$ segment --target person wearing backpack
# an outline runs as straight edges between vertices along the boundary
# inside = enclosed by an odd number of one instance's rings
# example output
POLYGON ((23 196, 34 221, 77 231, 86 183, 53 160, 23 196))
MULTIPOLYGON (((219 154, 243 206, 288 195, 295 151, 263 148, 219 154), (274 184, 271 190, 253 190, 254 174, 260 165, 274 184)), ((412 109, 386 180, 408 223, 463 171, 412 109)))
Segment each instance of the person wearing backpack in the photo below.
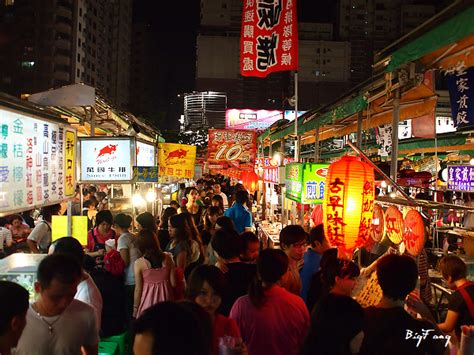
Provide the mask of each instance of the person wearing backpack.
POLYGON ((52 239, 51 230, 51 223, 53 215, 59 215, 61 210, 61 205, 59 204, 43 207, 41 211, 42 220, 38 222, 27 238, 27 244, 31 252, 36 254, 41 253, 47 253, 48 249, 51 244, 52 239))

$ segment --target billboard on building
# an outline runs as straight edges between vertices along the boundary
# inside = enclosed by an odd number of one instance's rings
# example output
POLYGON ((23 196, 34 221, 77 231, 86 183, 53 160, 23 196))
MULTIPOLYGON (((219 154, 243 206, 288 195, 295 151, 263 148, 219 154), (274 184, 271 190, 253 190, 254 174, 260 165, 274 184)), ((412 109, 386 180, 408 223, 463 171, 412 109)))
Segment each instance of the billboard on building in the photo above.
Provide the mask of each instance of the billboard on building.
POLYGON ((275 122, 283 118, 283 111, 275 110, 263 110, 241 109, 226 109, 226 128, 229 129, 258 130, 264 130, 271 126, 275 122))
POLYGON ((256 131, 226 129, 228 130, 210 129, 208 135, 208 161, 210 169, 224 169, 230 167, 235 167, 244 170, 253 170, 256 157, 256 131))

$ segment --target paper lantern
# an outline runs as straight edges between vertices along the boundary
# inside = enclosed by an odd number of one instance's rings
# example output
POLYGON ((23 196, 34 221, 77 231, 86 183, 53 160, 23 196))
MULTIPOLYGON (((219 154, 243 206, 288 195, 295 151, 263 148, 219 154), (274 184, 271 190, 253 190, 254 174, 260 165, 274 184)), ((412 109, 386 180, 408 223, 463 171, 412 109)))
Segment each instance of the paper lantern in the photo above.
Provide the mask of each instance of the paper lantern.
POLYGON ((378 242, 382 240, 385 235, 385 217, 383 209, 380 205, 376 204, 374 206, 373 218, 372 221, 371 236, 374 241, 378 242))
POLYGON ((400 244, 402 240, 403 236, 403 216, 396 206, 391 206, 385 211, 385 216, 386 234, 391 241, 396 244, 400 244))
POLYGON ((242 173, 241 179, 244 186, 249 192, 253 192, 257 190, 259 177, 258 176, 254 171, 246 171, 242 173))
POLYGON ((355 248, 365 244, 370 234, 372 222, 374 203, 374 172, 372 167, 355 157, 345 156, 329 166, 326 178, 326 183, 324 200, 323 204, 324 218, 324 224, 326 235, 330 244, 337 247, 342 255, 346 255, 352 252, 355 248))
POLYGON ((403 231, 403 240, 406 248, 409 254, 413 256, 418 256, 422 252, 425 242, 425 228, 421 214, 415 210, 410 210, 406 215, 403 224, 404 224, 403 231))

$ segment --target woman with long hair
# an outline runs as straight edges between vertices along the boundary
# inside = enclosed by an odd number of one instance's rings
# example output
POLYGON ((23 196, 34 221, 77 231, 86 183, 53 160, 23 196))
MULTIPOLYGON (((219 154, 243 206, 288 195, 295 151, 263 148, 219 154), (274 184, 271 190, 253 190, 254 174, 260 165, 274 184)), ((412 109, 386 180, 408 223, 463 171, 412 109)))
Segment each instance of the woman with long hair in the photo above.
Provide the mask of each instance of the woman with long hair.
POLYGON ((296 354, 303 343, 310 324, 310 317, 304 301, 300 297, 290 293, 279 285, 283 277, 288 271, 289 264, 288 257, 282 250, 274 249, 266 249, 261 252, 257 260, 257 277, 251 285, 248 295, 240 297, 234 304, 230 313, 230 317, 236 320, 244 341, 248 346, 249 354, 262 354, 289 355, 296 354))
POLYGON ((185 223, 189 226, 189 230, 191 233, 191 253, 190 262, 185 269, 185 278, 187 278, 191 272, 196 266, 206 262, 206 255, 205 251, 204 246, 201 239, 200 234, 194 222, 193 216, 189 213, 183 213, 185 219, 185 223))
POLYGON ((200 232, 201 239, 205 247, 209 246, 210 241, 215 230, 216 223, 218 218, 223 215, 223 210, 216 206, 210 206, 206 211, 204 218, 204 223, 202 227, 201 234, 200 232))
POLYGON ((319 354, 324 355, 350 355, 359 353, 364 335, 363 330, 364 312, 361 306, 354 300, 350 297, 342 295, 330 294, 323 298, 320 303, 316 306, 312 316, 311 328, 299 355, 319 354))
POLYGON ((170 235, 168 229, 169 218, 174 215, 178 213, 176 209, 172 207, 167 207, 164 211, 161 217, 159 226, 158 231, 158 237, 160 244, 160 246, 165 247, 167 246, 170 241, 170 235))
POLYGON ((222 302, 222 299, 226 292, 227 288, 227 281, 224 275, 217 267, 210 265, 199 265, 194 269, 189 278, 186 290, 186 298, 191 301, 196 303, 209 313, 213 329, 212 346, 212 350, 211 354, 219 354, 218 347, 219 338, 226 336, 231 336, 236 338, 240 338, 240 332, 235 321, 218 313, 218 310, 222 302))
POLYGON ((139 249, 143 256, 135 261, 134 269, 135 277, 135 289, 134 298, 133 315, 136 319, 146 309, 157 303, 165 301, 174 300, 174 288, 176 284, 175 266, 171 255, 162 251, 156 234, 149 230, 141 230, 138 234, 137 244, 139 249))

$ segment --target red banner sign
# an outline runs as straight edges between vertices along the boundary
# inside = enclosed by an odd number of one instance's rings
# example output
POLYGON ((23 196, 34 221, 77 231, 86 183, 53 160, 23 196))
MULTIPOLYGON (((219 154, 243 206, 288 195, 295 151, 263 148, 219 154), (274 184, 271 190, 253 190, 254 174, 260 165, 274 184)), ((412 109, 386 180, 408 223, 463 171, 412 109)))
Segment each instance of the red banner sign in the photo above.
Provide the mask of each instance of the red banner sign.
POLYGON ((208 161, 210 169, 225 169, 229 167, 235 167, 244 170, 253 170, 256 157, 256 131, 237 130, 209 129, 208 133, 209 137, 208 144, 208 161))
POLYGON ((264 77, 273 72, 294 70, 298 70, 298 38, 297 23, 296 0, 244 0, 241 35, 241 51, 240 56, 241 72, 241 76, 264 77))

